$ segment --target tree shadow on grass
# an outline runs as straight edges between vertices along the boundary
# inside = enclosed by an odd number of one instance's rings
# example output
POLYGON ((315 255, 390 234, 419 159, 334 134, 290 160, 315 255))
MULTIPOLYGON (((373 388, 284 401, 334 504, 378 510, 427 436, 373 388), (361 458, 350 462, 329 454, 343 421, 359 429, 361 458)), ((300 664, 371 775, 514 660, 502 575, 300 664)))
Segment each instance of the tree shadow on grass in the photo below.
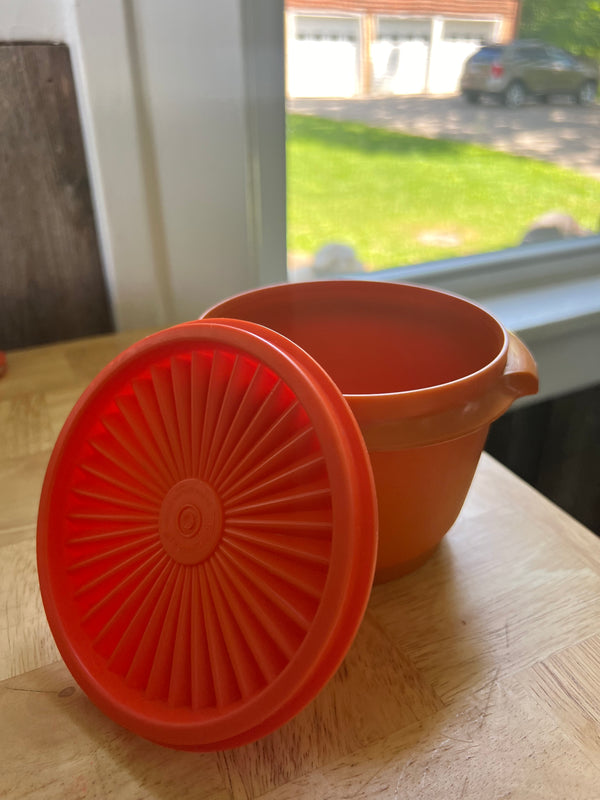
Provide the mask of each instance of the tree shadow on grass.
POLYGON ((399 132, 386 130, 352 122, 339 122, 313 116, 287 115, 287 140, 293 137, 294 141, 312 141, 328 147, 352 149, 365 153, 394 153, 400 155, 412 155, 416 154, 433 156, 440 155, 464 154, 465 150, 482 148, 462 142, 443 139, 431 139, 399 132))
POLYGON ((600 175, 600 138, 596 135, 600 118, 600 105, 596 104, 586 107, 558 101, 540 105, 530 103, 518 112, 493 103, 471 106, 456 97, 435 98, 422 96, 394 97, 373 98, 292 100, 287 103, 291 114, 312 114, 339 122, 351 121, 356 123, 438 141, 472 143, 481 147, 556 164, 598 179, 600 175))

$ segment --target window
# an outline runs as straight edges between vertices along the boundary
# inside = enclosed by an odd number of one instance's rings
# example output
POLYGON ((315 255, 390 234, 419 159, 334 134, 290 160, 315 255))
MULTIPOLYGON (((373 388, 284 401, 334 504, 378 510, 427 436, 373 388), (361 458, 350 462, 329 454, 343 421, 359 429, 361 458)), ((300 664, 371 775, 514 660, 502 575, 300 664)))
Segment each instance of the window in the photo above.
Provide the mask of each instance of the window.
MULTIPOLYGON (((444 287, 478 299, 533 341, 538 341, 536 354, 548 376, 544 391, 555 392, 569 383, 600 381, 600 365, 589 366, 597 358, 590 353, 600 310, 600 240, 598 232, 598 175, 584 174, 576 156, 566 171, 552 163, 553 154, 567 151, 569 141, 580 143, 577 124, 594 126, 585 111, 568 96, 543 96, 544 106, 526 98, 525 108, 508 112, 481 92, 479 105, 470 107, 455 91, 435 98, 425 96, 432 86, 447 86, 448 74, 469 59, 473 69, 496 70, 497 83, 511 78, 509 62, 501 62, 502 46, 479 47, 480 39, 499 35, 497 28, 429 20, 429 38, 411 28, 410 20, 387 18, 376 25, 370 88, 359 74, 363 94, 355 100, 288 98, 288 228, 290 280, 360 272, 367 277, 412 281, 444 287), (559 327, 577 329, 570 346, 580 337, 587 366, 571 370, 565 379, 566 361, 551 362, 559 327), (514 154, 495 151, 502 139, 533 143, 528 151, 517 147, 514 154), (419 62, 409 48, 425 43, 427 49, 419 62), (477 138, 491 126, 498 130, 496 138, 477 138), (302 213, 302 202, 311 206, 311 213, 302 213), (493 178, 481 182, 487 171, 493 178)), ((546 59, 544 47, 531 43, 520 50, 531 66, 546 59)), ((564 52, 562 64, 575 63, 564 52)))

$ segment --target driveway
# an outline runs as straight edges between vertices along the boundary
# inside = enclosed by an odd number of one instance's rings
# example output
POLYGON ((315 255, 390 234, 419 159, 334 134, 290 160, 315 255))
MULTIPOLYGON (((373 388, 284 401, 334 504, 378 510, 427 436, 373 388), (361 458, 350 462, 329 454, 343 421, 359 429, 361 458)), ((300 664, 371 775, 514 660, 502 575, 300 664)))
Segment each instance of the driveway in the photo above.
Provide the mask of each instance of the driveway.
POLYGON ((333 119, 361 122, 371 126, 391 129, 432 138, 455 139, 474 142, 511 153, 548 161, 571 168, 600 179, 600 106, 579 107, 565 99, 544 105, 529 103, 519 109, 510 109, 491 103, 471 106, 460 97, 428 97, 418 96, 357 99, 296 99, 288 101, 288 112, 318 115, 333 119))

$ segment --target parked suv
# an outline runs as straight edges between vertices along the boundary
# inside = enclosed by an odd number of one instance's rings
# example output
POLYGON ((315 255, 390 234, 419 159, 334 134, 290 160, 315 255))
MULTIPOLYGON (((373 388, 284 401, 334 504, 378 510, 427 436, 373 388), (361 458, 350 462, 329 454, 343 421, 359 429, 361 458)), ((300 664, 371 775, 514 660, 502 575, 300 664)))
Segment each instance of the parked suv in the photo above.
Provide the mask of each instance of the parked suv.
POLYGON ((598 65, 588 59, 577 57, 559 48, 536 41, 522 40, 506 45, 485 45, 466 61, 461 80, 461 92, 468 102, 475 103, 483 96, 492 96, 511 107, 520 107, 528 95, 545 102, 551 95, 571 95, 579 104, 589 104, 595 100, 599 76, 598 65))

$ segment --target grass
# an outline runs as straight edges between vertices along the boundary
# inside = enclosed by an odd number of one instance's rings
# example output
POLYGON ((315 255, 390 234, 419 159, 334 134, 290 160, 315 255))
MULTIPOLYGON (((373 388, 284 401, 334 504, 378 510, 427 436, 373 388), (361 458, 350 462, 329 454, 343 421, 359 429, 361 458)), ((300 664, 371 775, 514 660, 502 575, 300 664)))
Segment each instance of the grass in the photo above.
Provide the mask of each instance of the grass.
POLYGON ((288 250, 297 253, 313 253, 329 241, 351 244, 364 264, 371 268, 408 264, 517 245, 532 220, 546 212, 557 209, 573 216, 584 228, 598 229, 600 183, 593 178, 544 162, 489 150, 478 145, 446 140, 432 140, 351 123, 337 122, 310 116, 289 115, 287 124, 288 250))

